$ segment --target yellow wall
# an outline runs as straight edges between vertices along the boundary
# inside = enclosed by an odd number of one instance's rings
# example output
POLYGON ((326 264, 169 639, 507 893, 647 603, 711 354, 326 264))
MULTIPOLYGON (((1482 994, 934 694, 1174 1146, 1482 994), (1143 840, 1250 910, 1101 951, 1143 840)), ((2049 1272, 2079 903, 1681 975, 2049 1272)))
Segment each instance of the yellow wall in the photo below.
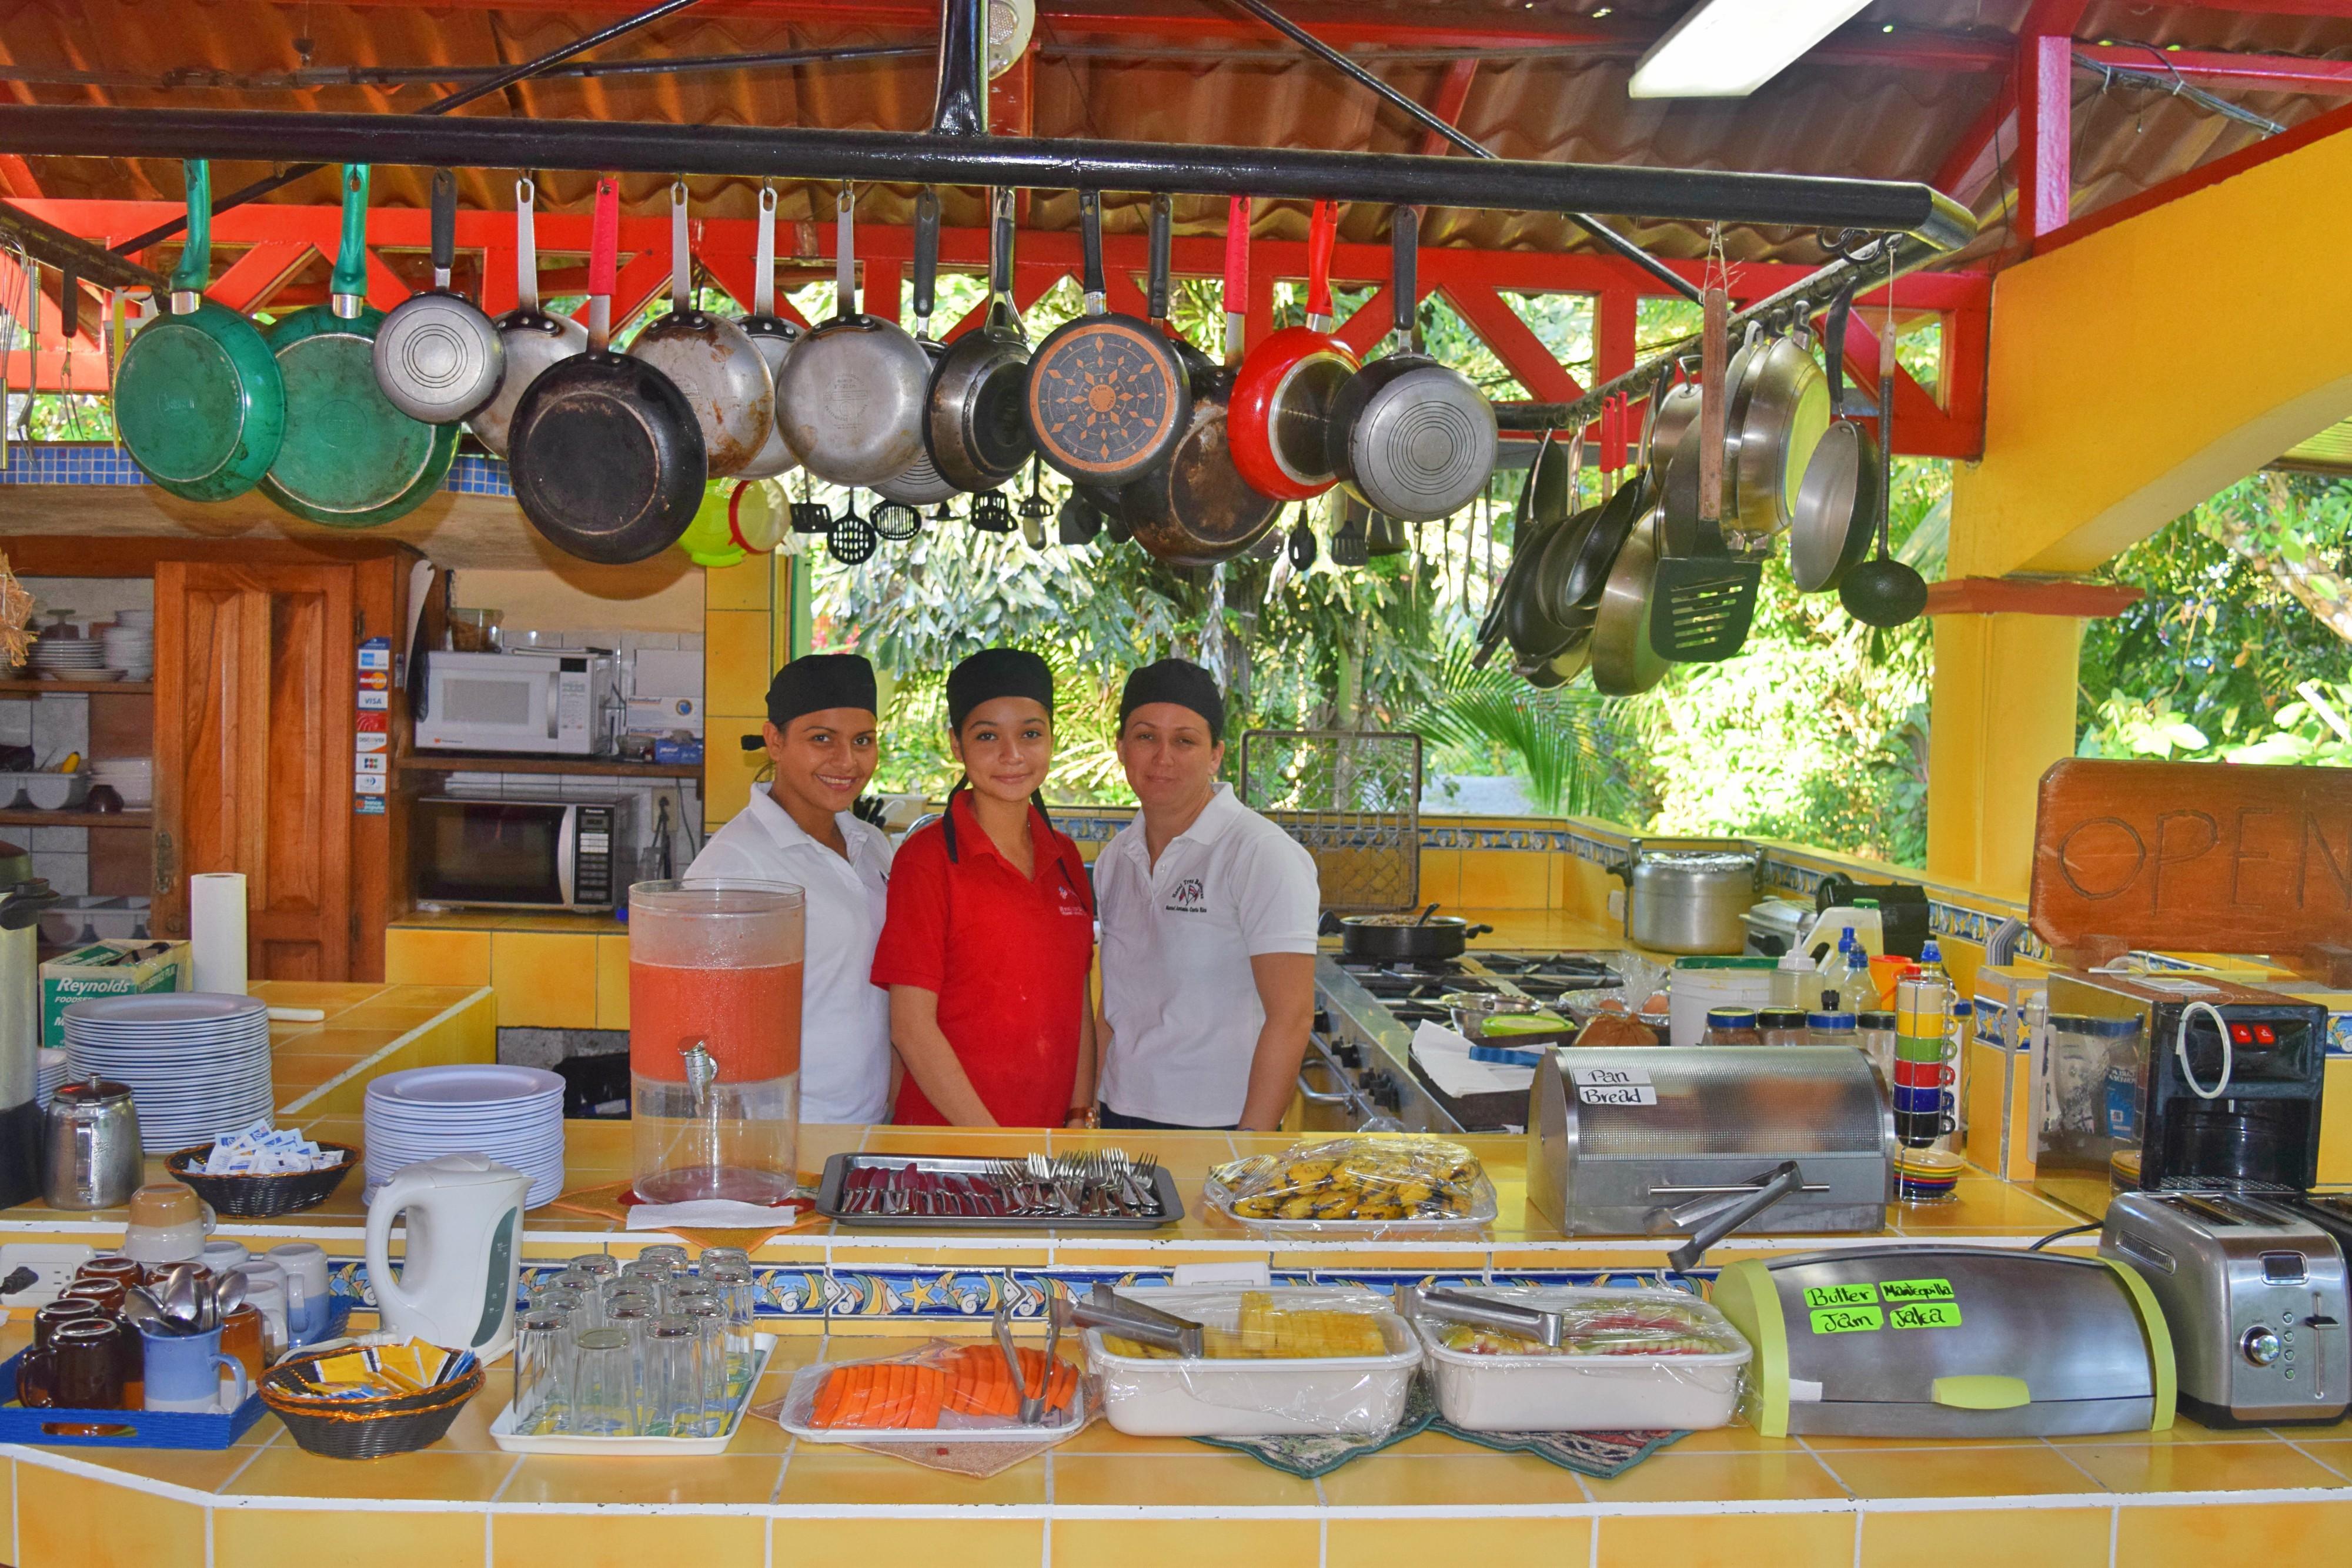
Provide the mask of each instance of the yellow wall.
POLYGON ((2038 780, 2050 765, 2075 751, 2076 680, 2082 622, 2072 618, 2008 614, 1940 616, 1933 622, 1935 663, 1931 694, 1927 871, 1936 877, 1984 888, 2022 901, 2030 885, 2038 780))
POLYGON ((459 569, 456 573, 456 601, 460 606, 499 609, 505 623, 516 627, 645 632, 701 632, 705 573, 676 552, 667 551, 650 560, 625 567, 593 567, 586 570, 561 574, 551 570, 459 569))

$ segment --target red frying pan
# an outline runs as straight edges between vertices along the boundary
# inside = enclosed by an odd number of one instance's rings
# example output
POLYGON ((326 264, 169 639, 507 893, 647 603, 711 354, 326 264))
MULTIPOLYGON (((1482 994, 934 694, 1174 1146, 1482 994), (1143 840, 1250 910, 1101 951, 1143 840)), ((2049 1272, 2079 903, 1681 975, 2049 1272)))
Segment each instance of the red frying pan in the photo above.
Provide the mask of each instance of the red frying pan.
POLYGON ((1320 495, 1336 482, 1337 475, 1328 459, 1325 421, 1333 399, 1358 369, 1358 357, 1348 344, 1329 331, 1332 314, 1329 270, 1336 235, 1336 204, 1318 200, 1309 225, 1307 325, 1277 329, 1244 359, 1232 394, 1227 432, 1234 466, 1255 491, 1283 500, 1303 500, 1320 495))

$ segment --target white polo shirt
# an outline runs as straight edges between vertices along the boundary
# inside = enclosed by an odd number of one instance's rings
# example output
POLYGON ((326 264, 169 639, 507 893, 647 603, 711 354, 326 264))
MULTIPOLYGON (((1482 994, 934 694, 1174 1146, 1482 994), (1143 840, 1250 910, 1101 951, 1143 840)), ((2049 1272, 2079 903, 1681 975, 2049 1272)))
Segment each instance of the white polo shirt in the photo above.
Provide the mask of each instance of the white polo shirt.
POLYGON ((1265 954, 1314 954, 1320 893, 1315 863, 1307 850, 1221 785, 1193 823, 1164 848, 1155 867, 1150 862, 1140 813, 1104 848, 1093 867, 1102 935, 1101 961, 1105 1013, 1112 1036, 1099 1081, 1102 1103, 1121 1114, 1182 1125, 1214 1126, 1236 1124, 1245 1103, 1251 1063, 1265 1017, 1249 959, 1265 954))
POLYGON ((686 873, 688 877, 736 877, 788 883, 804 889, 805 944, 803 1008, 801 1120, 809 1123, 880 1124, 887 1121, 891 1051, 887 993, 870 983, 869 974, 885 913, 890 844, 880 830, 845 812, 835 816, 850 854, 846 860, 806 833, 767 792, 755 785, 745 810, 709 839, 686 873))

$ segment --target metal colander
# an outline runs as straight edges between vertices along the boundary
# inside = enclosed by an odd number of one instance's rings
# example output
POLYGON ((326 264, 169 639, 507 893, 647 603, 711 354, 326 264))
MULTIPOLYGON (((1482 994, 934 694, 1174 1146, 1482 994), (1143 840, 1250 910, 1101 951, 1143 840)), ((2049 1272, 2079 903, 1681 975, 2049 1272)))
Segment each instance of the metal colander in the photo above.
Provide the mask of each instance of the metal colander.
POLYGON ((1332 730, 1251 730, 1242 737, 1240 797, 1306 847, 1317 864, 1323 908, 1342 915, 1412 909, 1419 901, 1418 802, 1422 781, 1422 740, 1412 733, 1332 730))

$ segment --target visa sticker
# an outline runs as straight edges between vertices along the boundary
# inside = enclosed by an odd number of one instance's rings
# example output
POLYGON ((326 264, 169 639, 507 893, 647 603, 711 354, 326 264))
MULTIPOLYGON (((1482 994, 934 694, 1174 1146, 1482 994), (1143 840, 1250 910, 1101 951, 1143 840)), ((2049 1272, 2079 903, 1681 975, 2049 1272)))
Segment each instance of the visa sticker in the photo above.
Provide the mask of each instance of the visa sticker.
POLYGON ((1810 1308, 1874 1306, 1880 1299, 1877 1287, 1867 1282, 1809 1288, 1805 1291, 1806 1305, 1810 1308))
POLYGON ((1944 1279, 1923 1279, 1908 1281, 1881 1281, 1879 1288, 1883 1300, 1890 1303, 1939 1301, 1948 1301, 1955 1300, 1955 1293, 1948 1281, 1944 1279))
POLYGON ((1862 1308, 1843 1307, 1817 1310, 1811 1312, 1812 1333, 1819 1334, 1876 1331, 1884 1327, 1881 1310, 1875 1306, 1862 1308))
POLYGON ((1896 1329, 1920 1329, 1956 1328, 1962 1325, 1962 1315, 1955 1302, 1922 1302, 1894 1307, 1887 1316, 1890 1326, 1896 1329))

